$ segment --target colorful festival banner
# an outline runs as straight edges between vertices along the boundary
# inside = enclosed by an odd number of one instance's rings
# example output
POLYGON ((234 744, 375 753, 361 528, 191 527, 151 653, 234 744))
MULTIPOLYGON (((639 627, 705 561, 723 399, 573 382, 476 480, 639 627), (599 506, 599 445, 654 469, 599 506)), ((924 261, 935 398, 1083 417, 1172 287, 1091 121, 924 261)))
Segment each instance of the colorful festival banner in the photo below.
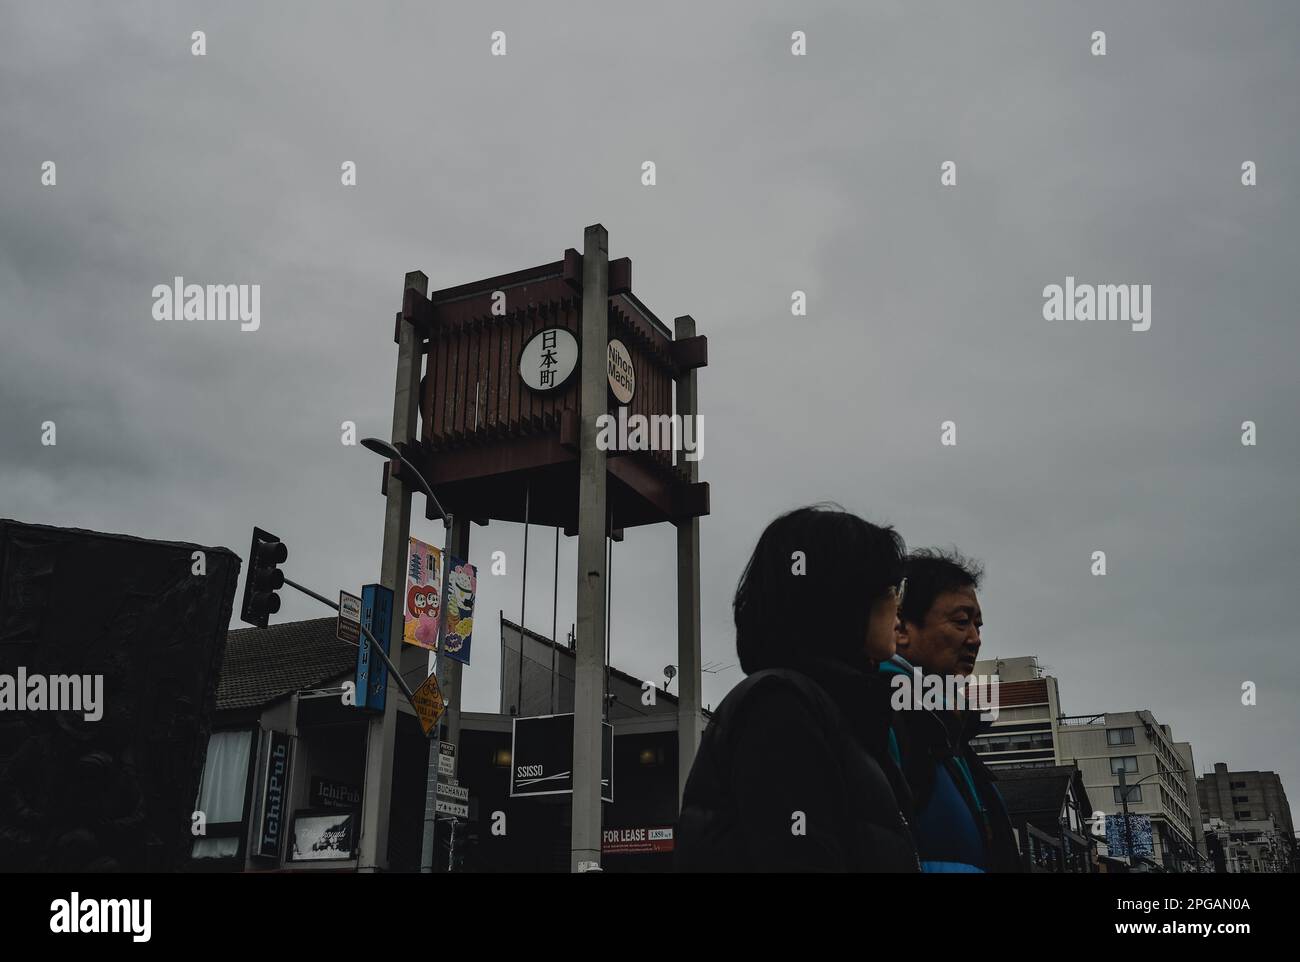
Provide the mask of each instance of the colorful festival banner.
POLYGON ((411 537, 409 545, 404 613, 404 643, 436 651, 439 627, 442 553, 439 549, 411 537))
POLYGON ((466 665, 470 664, 470 650, 477 582, 476 568, 465 560, 451 557, 446 610, 447 625, 442 649, 448 657, 466 665))

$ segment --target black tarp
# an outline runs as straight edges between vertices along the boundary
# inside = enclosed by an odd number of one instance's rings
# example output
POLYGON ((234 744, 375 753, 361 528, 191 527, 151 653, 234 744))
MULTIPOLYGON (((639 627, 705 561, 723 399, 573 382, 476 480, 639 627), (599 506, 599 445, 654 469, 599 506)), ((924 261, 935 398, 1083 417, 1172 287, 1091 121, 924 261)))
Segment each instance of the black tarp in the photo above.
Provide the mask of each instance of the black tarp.
POLYGON ((92 721, 76 710, 0 710, 0 871, 166 871, 182 869, 192 846, 191 820, 204 761, 217 684, 241 561, 227 549, 0 520, 0 675, 16 679, 21 666, 27 676, 102 676, 102 717, 92 721), (203 552, 206 574, 196 574, 194 552, 203 552))

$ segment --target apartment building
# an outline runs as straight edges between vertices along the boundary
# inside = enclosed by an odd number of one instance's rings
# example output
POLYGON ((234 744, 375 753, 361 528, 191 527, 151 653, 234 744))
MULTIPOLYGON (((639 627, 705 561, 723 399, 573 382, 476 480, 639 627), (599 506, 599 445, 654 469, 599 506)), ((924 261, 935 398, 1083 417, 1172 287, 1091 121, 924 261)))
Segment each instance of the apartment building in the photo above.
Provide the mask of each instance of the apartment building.
POLYGON ((1197 778, 1197 792, 1208 839, 1213 835, 1219 850, 1210 854, 1223 862, 1223 872, 1259 872, 1294 871, 1296 850, 1294 828, 1290 806, 1280 777, 1273 771, 1229 771, 1227 763, 1218 762, 1212 772, 1197 778))
POLYGON ((998 715, 987 731, 971 740, 971 744, 984 762, 993 768, 1048 768, 1064 764, 1057 750, 1059 740, 1057 719, 1061 712, 1056 678, 1045 673, 1034 656, 993 659, 977 662, 974 671, 977 676, 998 676, 998 715))
POLYGON ((1074 763, 1080 768, 1088 795, 1096 809, 1115 816, 1123 811, 1119 782, 1120 771, 1124 772, 1128 793, 1127 806, 1129 813, 1151 816, 1154 852, 1153 867, 1178 872, 1208 870, 1200 809, 1195 782, 1194 761, 1190 743, 1174 741, 1170 727, 1159 723, 1149 710, 1060 717, 1058 721, 1058 751, 1064 764, 1074 763))

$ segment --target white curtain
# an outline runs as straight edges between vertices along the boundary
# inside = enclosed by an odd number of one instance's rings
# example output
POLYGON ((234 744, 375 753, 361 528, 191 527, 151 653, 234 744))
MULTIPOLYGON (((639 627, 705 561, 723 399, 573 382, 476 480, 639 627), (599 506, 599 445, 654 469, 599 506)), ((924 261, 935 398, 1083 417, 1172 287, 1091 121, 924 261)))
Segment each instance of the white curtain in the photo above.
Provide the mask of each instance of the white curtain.
MULTIPOLYGON (((243 808, 252 741, 252 732, 244 730, 215 732, 210 735, 207 756, 196 809, 204 813, 208 824, 241 821, 244 815, 243 808)), ((192 855, 196 858, 211 858, 230 857, 237 854, 240 840, 236 837, 224 838, 210 838, 200 837, 195 840, 192 855)))

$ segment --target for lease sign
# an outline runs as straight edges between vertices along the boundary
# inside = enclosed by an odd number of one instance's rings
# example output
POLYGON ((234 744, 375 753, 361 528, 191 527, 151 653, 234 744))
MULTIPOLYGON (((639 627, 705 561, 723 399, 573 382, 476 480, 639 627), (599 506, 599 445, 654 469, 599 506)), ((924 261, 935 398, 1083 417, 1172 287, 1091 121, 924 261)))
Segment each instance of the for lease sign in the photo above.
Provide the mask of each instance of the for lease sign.
POLYGON ((666 826, 658 827, 642 827, 607 829, 602 832, 602 854, 641 854, 665 852, 672 852, 674 843, 673 828, 666 826))

